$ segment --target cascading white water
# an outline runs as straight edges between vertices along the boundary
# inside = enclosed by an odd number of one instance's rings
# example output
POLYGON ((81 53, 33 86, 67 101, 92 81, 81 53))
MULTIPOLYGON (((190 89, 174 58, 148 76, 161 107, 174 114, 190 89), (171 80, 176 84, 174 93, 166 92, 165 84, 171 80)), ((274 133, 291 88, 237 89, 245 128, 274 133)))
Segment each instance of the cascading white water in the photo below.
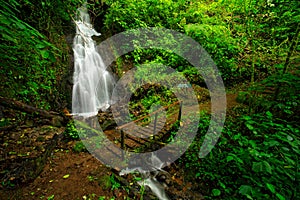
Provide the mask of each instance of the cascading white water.
POLYGON ((137 183, 141 186, 148 186, 151 190, 158 198, 160 200, 169 200, 169 198, 165 191, 164 187, 163 186, 156 178, 157 174, 161 171, 165 173, 167 173, 167 172, 161 169, 163 165, 163 163, 153 152, 149 160, 143 160, 144 163, 141 165, 137 163, 136 162, 137 166, 133 166, 125 169, 122 169, 119 174, 120 176, 131 173, 136 172, 140 173, 142 177, 141 176, 142 180, 141 180, 137 183), (154 171, 155 171, 154 175, 150 175, 152 174, 147 170, 154 171))
POLYGON ((72 114, 87 117, 96 115, 99 109, 105 111, 110 105, 110 99, 114 84, 114 80, 111 74, 107 71, 102 59, 96 49, 96 43, 93 41, 92 36, 98 36, 101 34, 94 30, 91 24, 89 15, 85 6, 78 9, 78 15, 75 21, 76 27, 76 35, 73 42, 74 60, 74 73, 73 78, 74 82, 72 94, 72 114))
MULTIPOLYGON (((73 42, 74 60, 74 77, 73 75, 74 82, 72 96, 72 114, 75 115, 87 117, 94 116, 97 114, 99 109, 105 110, 110 106, 111 96, 115 81, 112 76, 107 70, 100 55, 97 51, 95 41, 93 41, 92 36, 99 36, 100 34, 95 31, 90 23, 90 19, 85 6, 78 9, 78 15, 75 21, 76 27, 76 35, 73 42)), ((149 169, 143 169, 143 167, 137 167, 128 169, 124 169, 119 173, 122 175, 136 171, 138 171, 144 178, 138 183, 144 186, 148 186, 160 200, 170 200, 166 194, 163 186, 156 180, 155 175, 151 176, 148 170, 164 171, 161 168, 163 165, 162 161, 153 153, 151 157, 145 166, 149 169)))

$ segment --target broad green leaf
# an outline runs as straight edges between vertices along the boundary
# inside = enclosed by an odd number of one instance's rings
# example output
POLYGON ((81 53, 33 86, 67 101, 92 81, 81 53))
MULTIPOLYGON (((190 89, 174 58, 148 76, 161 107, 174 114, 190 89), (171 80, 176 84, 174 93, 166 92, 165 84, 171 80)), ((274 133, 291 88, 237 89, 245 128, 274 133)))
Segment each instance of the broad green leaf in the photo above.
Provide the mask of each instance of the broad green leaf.
POLYGON ((263 166, 262 162, 253 162, 252 169, 254 172, 262 172, 263 170, 263 166))
POLYGON ((234 158, 233 156, 227 156, 226 161, 227 159, 227 163, 228 162, 235 159, 234 158))
POLYGON ((220 182, 219 181, 220 186, 225 189, 226 189, 226 185, 224 183, 220 182))
POLYGON ((26 26, 21 22, 17 22, 16 24, 19 28, 23 30, 24 29, 26 29, 26 26))
POLYGON ((241 136, 240 132, 239 134, 235 135, 234 136, 233 138, 234 140, 238 140, 241 136))
POLYGON ((41 43, 40 43, 35 46, 35 47, 39 49, 42 49, 46 47, 46 45, 41 43))
POLYGON ((220 196, 221 195, 221 191, 218 189, 213 189, 212 192, 214 196, 220 196))
POLYGON ((272 174, 272 168, 268 162, 267 161, 263 161, 264 167, 265 165, 265 169, 268 173, 272 174))
POLYGON ((252 193, 252 187, 248 185, 242 185, 239 189, 239 193, 243 195, 248 195, 252 193))
POLYGON ((294 138, 289 135, 287 135, 287 139, 290 141, 294 140, 292 139, 294 138))
POLYGON ((274 185, 270 184, 271 183, 266 183, 267 188, 274 194, 275 193, 275 189, 274 185))
POLYGON ((269 111, 266 112, 267 116, 272 117, 273 116, 271 112, 269 111))
POLYGON ((277 193, 276 192, 276 197, 280 200, 286 200, 285 197, 284 198, 281 194, 277 193))
POLYGON ((16 43, 16 39, 6 34, 2 34, 2 37, 7 40, 12 42, 16 43))
POLYGON ((0 19, 2 24, 4 24, 8 26, 13 22, 2 15, 0 15, 0 19))
POLYGON ((275 140, 272 140, 268 142, 264 142, 264 145, 271 147, 280 145, 280 143, 279 142, 275 140))
POLYGON ((246 126, 249 130, 254 130, 254 127, 251 125, 247 123, 246 126))
POLYGON ((272 173, 272 169, 270 165, 267 161, 263 161, 261 162, 253 162, 252 169, 253 171, 258 172, 267 172, 271 174, 272 173))
POLYGON ((252 147, 253 148, 257 147, 256 146, 256 142, 254 140, 250 140, 249 143, 252 147))
POLYGON ((243 116, 243 119, 247 120, 251 120, 252 118, 249 116, 243 116))
POLYGON ((48 59, 49 57, 49 52, 47 50, 44 50, 40 51, 40 52, 43 58, 48 59))
POLYGON ((295 165, 296 165, 295 160, 292 159, 286 156, 285 157, 285 158, 288 162, 288 164, 295 165))
POLYGON ((56 59, 53 53, 51 51, 49 54, 49 57, 48 57, 50 61, 55 62, 56 60, 56 59))

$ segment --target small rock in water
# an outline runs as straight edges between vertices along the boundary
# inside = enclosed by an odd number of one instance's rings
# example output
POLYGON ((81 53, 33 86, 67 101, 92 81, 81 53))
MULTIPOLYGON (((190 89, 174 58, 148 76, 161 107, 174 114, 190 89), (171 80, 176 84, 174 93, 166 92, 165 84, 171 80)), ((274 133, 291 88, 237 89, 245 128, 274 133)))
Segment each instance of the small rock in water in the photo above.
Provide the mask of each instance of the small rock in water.
POLYGON ((156 178, 161 182, 162 182, 166 180, 166 176, 165 175, 161 175, 156 178))
POLYGON ((169 186, 171 185, 171 180, 170 179, 166 179, 164 182, 169 186))

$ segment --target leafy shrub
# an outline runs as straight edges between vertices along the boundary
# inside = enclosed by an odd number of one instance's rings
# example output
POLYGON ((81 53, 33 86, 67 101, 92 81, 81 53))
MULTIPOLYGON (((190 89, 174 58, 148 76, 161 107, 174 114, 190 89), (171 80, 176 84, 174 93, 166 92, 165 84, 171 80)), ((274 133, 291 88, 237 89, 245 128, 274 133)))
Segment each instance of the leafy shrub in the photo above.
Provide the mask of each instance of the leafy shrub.
MULTIPOLYGON (((240 75, 237 70, 237 61, 236 56, 240 51, 237 40, 233 37, 226 21, 230 20, 227 12, 224 13, 224 7, 221 3, 199 2, 188 3, 183 1, 166 1, 152 0, 135 2, 123 0, 109 3, 110 7, 106 15, 105 22, 106 26, 115 33, 126 30, 144 27, 162 27, 172 29, 186 34, 200 43, 210 54, 222 72, 223 78, 229 84, 232 80, 240 75)), ((183 59, 176 55, 166 51, 149 49, 138 49, 139 45, 137 44, 134 51, 129 58, 133 59, 135 63, 141 63, 155 61, 182 71, 185 69, 190 69, 190 64, 183 59)), ((167 43, 173 43, 169 36, 161 39, 167 43)), ((198 80, 194 80, 196 76, 190 77, 195 84, 198 80)), ((199 84, 203 84, 203 80, 200 80, 199 84)))
POLYGON ((185 30, 186 34, 190 36, 200 43, 203 47, 212 57, 216 64, 219 68, 221 72, 223 80, 229 83, 235 76, 239 75, 237 72, 237 62, 235 56, 239 51, 239 49, 234 38, 232 38, 229 30, 224 26, 220 25, 200 24, 189 24, 185 26, 185 30))
POLYGON ((163 27, 171 29, 178 29, 178 23, 180 23, 180 14, 184 9, 186 5, 185 1, 179 0, 147 0, 143 1, 133 0, 135 1, 127 0, 119 0, 117 1, 105 1, 109 6, 104 22, 107 28, 115 33, 131 29, 145 27, 163 27))
POLYGON ((283 119, 287 119, 291 122, 297 123, 299 120, 299 116, 297 115, 300 105, 300 80, 299 71, 294 71, 293 73, 287 72, 289 73, 283 74, 277 73, 268 77, 264 80, 253 85, 254 86, 249 87, 247 91, 241 92, 238 97, 238 100, 242 103, 249 105, 252 111, 256 113, 261 112, 271 111, 277 117, 283 119))
MULTIPOLYGON (((300 142, 298 137, 299 133, 299 126, 291 125, 287 121, 276 119, 269 111, 264 114, 256 114, 249 116, 245 116, 241 117, 242 123, 227 122, 222 137, 210 154, 206 157, 200 160, 197 153, 199 150, 199 141, 194 142, 182 161, 185 165, 186 172, 196 172, 197 179, 206 184, 198 187, 209 199, 216 195, 221 199, 240 199, 244 198, 251 199, 292 199, 299 195, 297 189, 298 165, 300 152, 299 150, 300 142)), ((208 123, 201 123, 200 132, 205 131, 208 123)), ((190 178, 194 175, 190 174, 190 178)))
MULTIPOLYGON (((250 112, 244 111, 231 117, 228 116, 222 135, 214 148, 209 155, 199 161, 197 153, 200 149, 201 139, 206 132, 209 121, 209 116, 201 117, 199 127, 199 135, 186 153, 181 162, 185 167, 187 172, 196 171, 196 179, 199 179, 206 184, 198 187, 206 194, 208 198, 217 197, 221 199, 241 199, 245 198, 250 199, 298 199, 300 194, 296 186, 299 181, 299 159, 300 153, 299 148, 300 144, 299 135, 300 131, 299 126, 299 115, 295 114, 298 112, 300 103, 299 93, 300 89, 299 84, 299 71, 293 71, 293 73, 279 74, 275 74, 249 88, 249 91, 244 92, 238 99, 247 104, 250 112)), ((190 179, 195 174, 189 174, 190 179)))
POLYGON ((73 121, 70 121, 67 125, 64 132, 65 137, 69 139, 79 139, 79 135, 76 127, 73 121))
MULTIPOLYGON (((4 83, 1 88, 2 95, 13 96, 21 96, 21 98, 27 102, 40 102, 40 93, 46 90, 49 92, 55 78, 55 76, 48 72, 49 77, 46 78, 47 82, 38 82, 38 79, 41 79, 42 73, 41 69, 45 69, 55 61, 55 57, 59 51, 50 43, 49 43, 45 37, 35 29, 17 17, 18 8, 19 4, 13 0, 10 4, 1 1, 1 18, 0 26, 2 30, 0 39, 1 41, 0 49, 1 63, 0 63, 2 67, 0 73, 4 79, 4 83)), ((48 105, 38 105, 44 107, 48 105)))
POLYGON ((73 147, 73 151, 78 153, 83 152, 88 150, 86 148, 82 141, 78 141, 78 143, 77 141, 73 147))
POLYGON ((65 32, 70 30, 71 22, 70 14, 68 11, 72 13, 77 7, 79 0, 72 1, 68 3, 63 3, 60 1, 45 1, 27 0, 17 1, 13 0, 8 2, 0 0, 1 5, 0 9, 1 15, 0 26, 1 32, 0 39, 1 43, 0 48, 1 65, 0 74, 3 79, 0 87, 1 95, 18 99, 37 107, 45 109, 54 109, 59 110, 58 108, 65 99, 65 88, 61 88, 62 79, 68 68, 69 64, 67 56, 69 51, 64 35, 65 32), (62 28, 68 26, 68 28, 62 28))

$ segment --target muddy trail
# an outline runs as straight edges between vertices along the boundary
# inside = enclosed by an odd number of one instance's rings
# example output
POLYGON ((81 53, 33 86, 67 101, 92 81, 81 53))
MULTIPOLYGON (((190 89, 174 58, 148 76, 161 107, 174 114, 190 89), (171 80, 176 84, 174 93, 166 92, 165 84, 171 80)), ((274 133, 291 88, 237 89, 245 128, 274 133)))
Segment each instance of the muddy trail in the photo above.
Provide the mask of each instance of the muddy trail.
MULTIPOLYGON (((45 125, 40 127, 20 129, 7 132, 3 130, 0 134, 1 143, 0 150, 1 152, 0 165, 1 174, 0 199, 20 199, 24 200, 41 199, 45 199, 49 200, 54 199, 64 200, 91 199, 157 199, 147 187, 141 188, 137 182, 141 179, 133 173, 122 177, 118 176, 118 172, 106 166, 94 157, 89 152, 84 151, 79 140, 67 140, 62 137, 53 143, 53 138, 63 135, 64 128, 57 128, 45 125), (42 158, 44 154, 48 154, 44 162, 42 158), (9 177, 2 175, 10 171, 9 177), (32 168, 33 164, 40 167, 32 168)), ((197 192, 197 188, 201 186, 201 182, 196 184, 188 182, 185 178, 184 171, 176 162, 163 169, 169 173, 162 173, 158 174, 157 179, 164 185, 166 192, 171 199, 203 199, 202 195, 197 192)), ((238 105, 235 94, 227 94, 227 111, 238 105)), ((118 132, 109 129, 106 133, 111 140, 118 136, 118 132)), ((200 104, 200 110, 210 111, 210 101, 200 104)))

